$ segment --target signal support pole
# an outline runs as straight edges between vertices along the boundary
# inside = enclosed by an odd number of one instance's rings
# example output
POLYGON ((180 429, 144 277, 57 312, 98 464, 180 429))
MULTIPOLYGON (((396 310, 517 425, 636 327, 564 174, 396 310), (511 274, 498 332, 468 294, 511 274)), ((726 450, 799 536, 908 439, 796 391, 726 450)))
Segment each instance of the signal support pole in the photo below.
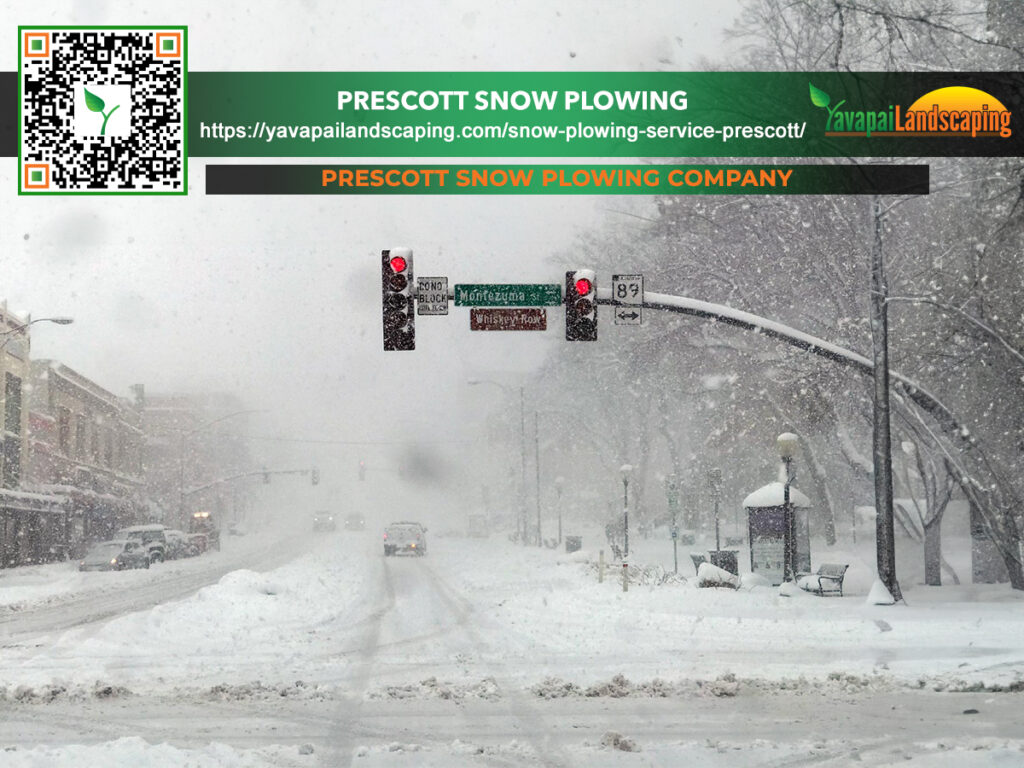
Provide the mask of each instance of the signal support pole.
POLYGON ((540 463, 539 460, 539 419, 537 411, 535 411, 535 451, 536 497, 537 531, 537 547, 543 547, 542 532, 541 505, 540 463))

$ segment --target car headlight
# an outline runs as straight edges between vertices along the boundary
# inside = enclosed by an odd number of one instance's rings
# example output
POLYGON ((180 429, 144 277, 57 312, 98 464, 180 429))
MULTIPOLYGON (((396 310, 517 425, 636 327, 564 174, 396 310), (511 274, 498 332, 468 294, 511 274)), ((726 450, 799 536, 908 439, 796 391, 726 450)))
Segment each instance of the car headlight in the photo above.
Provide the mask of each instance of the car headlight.
POLYGON ((112 560, 111 558, 110 564, 115 565, 117 564, 117 560, 118 559, 114 558, 112 560))

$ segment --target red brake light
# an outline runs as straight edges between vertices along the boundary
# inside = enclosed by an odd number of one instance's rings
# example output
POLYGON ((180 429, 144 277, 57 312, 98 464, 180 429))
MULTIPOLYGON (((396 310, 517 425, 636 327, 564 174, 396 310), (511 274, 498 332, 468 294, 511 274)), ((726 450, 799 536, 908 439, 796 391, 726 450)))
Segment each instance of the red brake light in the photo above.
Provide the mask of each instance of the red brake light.
POLYGON ((390 259, 390 266, 394 273, 400 273, 406 271, 407 264, 406 259, 400 256, 395 256, 390 259))
POLYGON ((385 541, 388 538, 387 533, 384 533, 383 537, 385 541))
POLYGON ((575 285, 575 289, 578 295, 585 296, 589 294, 593 288, 591 281, 585 278, 576 279, 575 285))

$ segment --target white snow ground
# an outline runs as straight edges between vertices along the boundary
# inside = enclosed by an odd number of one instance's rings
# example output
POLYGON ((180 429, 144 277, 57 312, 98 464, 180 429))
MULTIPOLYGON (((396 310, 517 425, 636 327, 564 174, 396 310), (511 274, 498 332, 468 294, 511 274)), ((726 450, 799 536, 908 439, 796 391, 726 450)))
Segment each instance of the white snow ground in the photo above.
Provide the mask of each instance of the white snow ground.
MULTIPOLYGON (((777 588, 698 589, 695 579, 621 589, 620 569, 610 567, 604 584, 598 584, 594 548, 570 555, 518 546, 496 537, 486 541, 432 537, 427 558, 383 558, 375 533, 339 533, 321 540, 313 551, 267 573, 237 569, 185 599, 52 633, 19 633, 16 619, 0 627, 0 741, 3 766, 132 763, 151 765, 471 765, 510 764, 623 765, 773 765, 806 758, 809 764, 842 765, 856 757, 873 765, 1006 766, 1024 764, 1024 729, 1019 728, 1024 648, 1022 597, 1004 585, 931 588, 904 586, 908 605, 881 607, 865 605, 871 569, 852 553, 847 598, 779 597, 777 588), (626 751, 632 738, 640 752, 626 751)), ((79 574, 68 566, 46 566, 0 579, 0 605, 18 605, 16 618, 30 619, 35 609, 96 589, 130 591, 161 573, 79 574)), ((633 561, 665 563, 665 541, 636 539, 633 561)), ((686 547, 679 571, 693 575, 686 547)))

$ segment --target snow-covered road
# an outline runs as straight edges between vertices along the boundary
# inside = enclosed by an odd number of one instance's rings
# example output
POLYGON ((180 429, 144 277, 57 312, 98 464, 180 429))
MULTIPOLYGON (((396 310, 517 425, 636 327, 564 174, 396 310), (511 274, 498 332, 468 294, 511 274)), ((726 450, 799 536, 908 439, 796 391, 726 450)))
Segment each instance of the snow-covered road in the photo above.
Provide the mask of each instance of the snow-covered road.
POLYGON ((235 570, 189 596, 105 621, 37 633, 32 642, 5 647, 1 658, 0 743, 18 748, 3 755, 13 766, 139 762, 149 765, 532 765, 845 765, 861 759, 873 765, 1016 766, 1024 760, 1024 732, 1020 727, 1024 657, 1024 616, 1007 588, 964 599, 963 590, 921 592, 907 607, 865 607, 862 597, 781 599, 773 589, 726 591, 695 588, 692 582, 633 587, 624 595, 614 578, 598 584, 586 552, 572 555, 515 546, 503 540, 432 539, 428 558, 384 558, 374 533, 339 533, 316 542, 311 551, 271 570, 235 570))

